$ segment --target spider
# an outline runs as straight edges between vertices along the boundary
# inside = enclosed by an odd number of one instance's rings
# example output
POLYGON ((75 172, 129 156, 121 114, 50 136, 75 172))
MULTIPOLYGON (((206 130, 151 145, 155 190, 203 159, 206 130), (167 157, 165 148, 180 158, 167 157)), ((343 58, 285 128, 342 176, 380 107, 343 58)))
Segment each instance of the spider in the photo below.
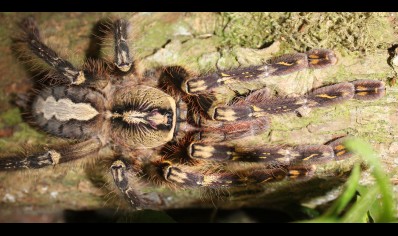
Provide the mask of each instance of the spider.
POLYGON ((235 141, 261 134, 269 128, 272 116, 288 113, 303 115, 310 109, 336 105, 351 99, 372 100, 381 98, 385 93, 385 84, 377 80, 360 80, 335 84, 314 89, 302 96, 274 97, 268 88, 249 89, 244 93, 233 89, 236 83, 254 84, 259 80, 285 75, 305 69, 323 69, 338 62, 335 53, 328 49, 315 49, 302 53, 295 53, 273 58, 260 65, 228 70, 222 70, 200 75, 193 74, 181 67, 173 66, 141 74, 137 72, 133 55, 131 51, 129 30, 130 24, 127 20, 119 19, 107 24, 107 32, 113 42, 113 61, 105 59, 90 60, 78 68, 42 42, 38 26, 31 16, 21 22, 22 35, 14 40, 16 50, 22 60, 33 61, 48 72, 45 77, 57 83, 50 86, 43 86, 31 96, 22 97, 18 104, 30 114, 31 123, 51 135, 78 141, 65 146, 55 146, 45 150, 39 150, 27 155, 13 155, 0 158, 0 171, 43 168, 81 159, 96 157, 103 148, 110 148, 113 152, 112 161, 109 165, 109 175, 117 188, 134 209, 156 208, 165 202, 155 193, 141 192, 142 186, 146 184, 158 184, 178 188, 228 189, 265 184, 269 182, 311 176, 317 164, 346 159, 351 155, 343 144, 344 138, 332 140, 326 144, 303 145, 299 146, 279 145, 248 146, 235 141), (235 92, 235 98, 223 101, 215 94, 224 86, 235 92))

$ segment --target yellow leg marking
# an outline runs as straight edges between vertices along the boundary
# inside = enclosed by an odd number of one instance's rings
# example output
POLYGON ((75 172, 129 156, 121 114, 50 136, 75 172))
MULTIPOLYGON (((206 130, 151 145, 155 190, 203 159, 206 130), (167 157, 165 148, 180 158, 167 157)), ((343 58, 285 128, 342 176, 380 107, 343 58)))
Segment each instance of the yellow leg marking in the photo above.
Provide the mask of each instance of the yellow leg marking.
POLYGON ((366 91, 367 89, 367 88, 363 86, 360 86, 356 87, 356 90, 359 91, 366 91))
POLYGON ((183 172, 179 173, 175 173, 171 172, 173 173, 169 176, 168 180, 174 182, 176 182, 182 184, 186 183, 186 180, 189 180, 187 173, 183 172))
POLYGON ((311 155, 303 159, 305 161, 306 161, 320 154, 311 154, 311 155))
POLYGON ((294 178, 300 175, 300 172, 296 170, 290 170, 289 173, 291 176, 292 177, 294 178))
POLYGON ((188 81, 186 82, 191 82, 189 83, 193 86, 201 86, 205 84, 205 81, 203 80, 199 80, 195 81, 188 81))
POLYGON ((308 56, 310 59, 317 59, 320 57, 318 55, 312 54, 308 56))
POLYGON ((338 151, 346 149, 345 148, 345 146, 343 145, 339 145, 334 148, 338 151))
POLYGON ((320 94, 315 96, 318 97, 332 99, 336 98, 338 96, 332 96, 325 94, 320 94))
POLYGON ((213 151, 214 153, 215 149, 213 146, 207 146, 195 145, 194 148, 195 148, 194 153, 195 151, 195 157, 199 157, 205 159, 207 159, 213 156, 213 151))
POLYGON ((114 166, 120 166, 124 168, 125 167, 126 167, 124 163, 122 161, 118 160, 116 161, 111 165, 114 166))
MULTIPOLYGON (((214 183, 218 181, 218 178, 216 176, 210 175, 204 175, 203 182, 202 184, 205 186, 210 186, 214 183)), ((197 184, 201 184, 199 181, 197 184)))
POLYGON ((229 77, 230 75, 223 73, 221 73, 221 76, 224 77, 229 77))
POLYGON ((346 153, 346 151, 344 150, 342 151, 340 151, 335 155, 340 156, 346 153))
POLYGON ((170 161, 164 160, 166 161, 162 161, 162 163, 167 164, 171 166, 172 166, 172 163, 170 161))
POLYGON ((269 182, 267 181, 274 179, 271 177, 268 178, 260 182, 261 183, 262 183, 269 182))
POLYGON ((54 150, 47 151, 49 152, 49 153, 53 163, 51 164, 56 165, 58 164, 61 157, 61 154, 58 152, 54 150))
POLYGON ((238 117, 234 116, 237 114, 232 110, 234 109, 228 109, 229 108, 222 110, 223 109, 218 109, 217 111, 218 115, 217 119, 219 119, 220 121, 220 119, 228 121, 233 121, 237 119, 238 117))
POLYGON ((231 81, 230 80, 235 78, 231 77, 224 76, 224 77, 217 80, 218 83, 224 82, 225 83, 231 83, 231 81))
POLYGON ((364 96, 368 95, 368 92, 360 92, 356 94, 360 96, 364 96))
POLYGON ((251 106, 254 112, 260 112, 264 110, 254 105, 251 106))
POLYGON ((85 82, 86 80, 85 76, 84 75, 83 71, 79 71, 78 75, 75 81, 71 83, 74 84, 79 85, 85 82))
POLYGON ((279 63, 275 63, 279 65, 290 66, 294 65, 294 63, 290 63, 292 64, 285 62, 277 62, 279 63))
POLYGON ((194 92, 203 91, 207 89, 207 86, 203 86, 195 88, 190 88, 190 92, 194 92))
POLYGON ((315 64, 315 65, 319 63, 321 61, 318 59, 314 59, 310 61, 310 64, 315 64))
POLYGON ((206 84, 205 86, 205 81, 203 80, 199 80, 197 81, 187 81, 187 86, 190 91, 191 92, 195 92, 202 91, 206 90, 208 86, 206 84))

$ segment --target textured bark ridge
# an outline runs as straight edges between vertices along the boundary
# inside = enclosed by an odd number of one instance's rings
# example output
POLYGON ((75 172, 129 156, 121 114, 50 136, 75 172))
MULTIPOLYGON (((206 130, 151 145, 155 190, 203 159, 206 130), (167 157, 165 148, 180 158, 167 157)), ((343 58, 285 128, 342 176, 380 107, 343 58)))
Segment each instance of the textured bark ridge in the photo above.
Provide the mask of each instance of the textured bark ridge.
MULTIPOLYGON (((351 48, 348 41, 341 40, 328 44, 326 38, 319 43, 320 47, 331 46, 336 52, 338 59, 337 65, 320 70, 304 70, 293 74, 267 78, 254 82, 237 84, 233 89, 225 89, 217 96, 226 100, 236 92, 244 93, 255 88, 266 86, 277 96, 289 96, 302 95, 314 88, 329 84, 360 79, 374 79, 386 82, 386 96, 376 101, 351 100, 340 105, 303 111, 302 117, 292 114, 272 116, 270 130, 261 136, 249 137, 239 141, 254 145, 267 143, 296 145, 305 144, 323 144, 335 138, 347 135, 364 139, 375 149, 395 184, 398 179, 398 89, 394 83, 396 75, 388 49, 397 42, 397 22, 394 14, 378 16, 366 15, 365 19, 355 15, 333 15, 325 15, 332 21, 336 18, 377 20, 371 31, 355 32, 346 37, 353 37, 351 48), (367 40, 375 41, 369 44, 367 40)), ((313 32, 307 32, 312 27, 298 24, 299 19, 294 14, 284 16, 289 20, 279 21, 285 27, 291 27, 290 32, 296 32, 297 42, 277 27, 270 29, 276 36, 272 37, 257 33, 260 24, 248 24, 252 29, 253 40, 249 43, 245 40, 232 40, 240 28, 232 28, 232 24, 239 24, 234 15, 206 13, 173 14, 167 13, 146 13, 109 15, 104 13, 45 13, 34 15, 42 26, 43 37, 48 39, 54 47, 64 52, 67 48, 74 64, 79 65, 86 54, 93 57, 95 37, 91 36, 92 29, 97 22, 109 16, 131 18, 135 24, 135 58, 142 59, 135 69, 142 71, 164 65, 180 65, 195 73, 200 73, 242 66, 257 65, 273 56, 296 51, 306 52, 312 45, 305 49, 303 42, 314 42, 313 32), (265 37, 262 41, 257 37, 265 37)), ((69 209, 128 208, 128 203, 121 198, 113 188, 106 187, 101 165, 93 165, 90 159, 87 164, 77 163, 39 170, 13 173, 0 173, 0 221, 18 220, 18 216, 31 215, 27 220, 52 221, 62 209, 69 209), (37 212, 51 212, 49 218, 40 218, 37 212)), ((337 197, 345 178, 341 174, 347 172, 358 158, 317 167, 314 178, 276 183, 241 189, 222 190, 210 192, 194 190, 179 191, 163 187, 155 189, 162 194, 165 208, 212 207, 216 205, 222 208, 236 208, 248 206, 283 209, 288 205, 300 203, 313 207, 327 203, 337 197)), ((26 15, 17 13, 2 14, 0 16, 2 24, 0 34, 0 155, 16 152, 26 152, 35 146, 62 142, 34 129, 25 123, 18 108, 11 103, 13 94, 27 92, 31 87, 30 75, 12 54, 10 37, 14 33, 16 22, 26 15)), ((254 14, 251 19, 261 21, 281 19, 281 15, 266 14, 259 18, 254 14)), ((372 184, 372 178, 366 171, 362 177, 361 184, 372 184)), ((319 18, 318 14, 306 15, 309 24, 319 18)), ((336 37, 332 28, 327 28, 332 32, 331 36, 336 37)))

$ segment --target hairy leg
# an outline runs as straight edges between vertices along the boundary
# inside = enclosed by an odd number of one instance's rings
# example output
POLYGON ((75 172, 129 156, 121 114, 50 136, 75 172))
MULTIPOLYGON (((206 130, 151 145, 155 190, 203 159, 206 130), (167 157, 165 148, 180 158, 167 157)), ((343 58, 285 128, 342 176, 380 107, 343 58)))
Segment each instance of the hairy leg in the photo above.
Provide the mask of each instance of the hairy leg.
POLYGON ((114 50, 115 55, 114 58, 114 63, 120 71, 124 72, 128 72, 131 68, 133 63, 133 60, 130 54, 130 50, 128 44, 128 37, 129 23, 128 21, 123 19, 119 19, 114 22, 114 28, 113 30, 115 47, 114 50))
POLYGON ((63 81, 67 83, 72 84, 78 85, 82 84, 87 80, 87 76, 83 70, 80 70, 75 67, 68 61, 59 56, 55 51, 43 43, 41 39, 39 30, 37 25, 33 17, 28 17, 23 19, 20 25, 22 32, 22 36, 15 40, 15 44, 17 51, 22 59, 29 60, 36 60, 36 65, 40 65, 43 61, 46 65, 48 65, 47 69, 51 72, 51 76, 54 76, 63 81), (42 61, 38 61, 37 59, 41 59, 42 61))
POLYGON ((163 180, 181 187, 205 187, 214 188, 244 186, 274 181, 278 181, 285 178, 294 178, 311 176, 317 165, 333 161, 343 160, 350 157, 351 153, 346 148, 343 143, 345 138, 340 138, 322 145, 280 146, 260 146, 250 147, 237 145, 223 144, 224 143, 216 144, 192 142, 186 148, 186 152, 176 149, 179 153, 175 155, 171 155, 167 156, 161 161, 154 163, 157 169, 163 180), (191 159, 191 162, 182 162, 176 158, 179 154, 181 159, 191 159), (182 155, 190 156, 188 158, 182 155))
POLYGON ((216 144, 193 142, 188 146, 188 154, 191 158, 195 159, 212 161, 233 162, 240 162, 263 163, 267 165, 283 165, 290 166, 299 165, 318 164, 336 160, 341 160, 347 158, 350 154, 343 144, 344 139, 340 138, 324 145, 320 145, 282 146, 271 146, 267 145, 250 147, 246 146, 223 144, 224 143, 216 144))
POLYGON ((294 178, 308 176, 312 175, 315 167, 309 166, 305 168, 299 167, 295 168, 283 167, 266 168, 258 166, 244 167, 245 166, 230 168, 210 168, 205 170, 196 166, 190 166, 177 163, 173 163, 169 161, 162 161, 154 164, 155 165, 163 181, 179 187, 188 188, 197 187, 214 188, 216 189, 228 187, 236 187, 247 186, 255 184, 261 184, 275 181, 279 181, 285 178, 294 178))
POLYGON ((52 166, 71 161, 79 159, 84 158, 91 155, 96 155, 100 149, 102 145, 99 139, 91 139, 86 141, 85 141, 72 145, 60 147, 56 147, 48 148, 48 150, 43 151, 39 151, 33 154, 29 154, 28 156, 22 155, 16 155, 5 157, 0 158, 0 171, 5 171, 23 169, 35 169, 42 168, 48 166, 52 166))
MULTIPOLYGON (((231 105, 220 106, 216 107, 212 118, 221 121, 231 121, 246 120, 266 116, 270 114, 279 114, 298 111, 301 108, 311 108, 331 106, 341 103, 353 98, 360 100, 375 100, 385 95, 385 86, 382 81, 374 80, 359 80, 357 81, 340 83, 319 88, 303 96, 299 97, 276 98, 270 99, 265 96, 248 96, 244 99, 237 102, 231 105)), ((262 90, 257 91, 261 92, 262 90)))
POLYGON ((161 201, 159 197, 156 193, 144 193, 139 190, 142 189, 143 184, 140 180, 140 177, 137 175, 138 171, 134 170, 131 164, 130 164, 125 160, 119 158, 113 162, 110 168, 111 173, 115 184, 123 195, 129 202, 132 207, 137 210, 152 208, 161 204, 161 201))
POLYGON ((187 80, 181 84, 181 89, 188 94, 204 94, 208 93, 217 87, 228 84, 238 83, 245 80, 245 82, 272 76, 279 76, 288 74, 308 68, 315 69, 322 68, 333 65, 337 62, 337 58, 332 50, 324 49, 310 50, 306 53, 299 53, 283 55, 269 60, 263 65, 216 72, 211 74, 199 77, 194 77, 187 80))

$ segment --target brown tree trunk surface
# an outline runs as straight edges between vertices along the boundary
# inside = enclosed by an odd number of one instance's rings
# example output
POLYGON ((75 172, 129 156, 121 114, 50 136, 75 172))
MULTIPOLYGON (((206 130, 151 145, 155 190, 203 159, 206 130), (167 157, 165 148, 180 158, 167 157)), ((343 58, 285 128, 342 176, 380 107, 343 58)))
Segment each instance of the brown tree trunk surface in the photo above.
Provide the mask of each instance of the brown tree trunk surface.
MULTIPOLYGON (((360 79, 376 79, 386 82, 386 96, 376 101, 366 102, 353 100, 337 106, 313 110, 303 118, 292 114, 272 117, 271 129, 262 136, 246 138, 242 142, 258 145, 264 143, 287 144, 322 144, 336 137, 348 135, 364 139, 375 149, 394 183, 398 183, 397 167, 398 141, 398 90, 394 83, 396 75, 394 67, 389 65, 391 55, 387 50, 397 42, 397 22, 395 13, 380 13, 373 15, 369 13, 291 14, 242 13, 238 17, 233 14, 199 13, 34 13, 45 39, 57 50, 69 56, 75 64, 79 64, 87 53, 92 53, 97 49, 93 43, 92 29, 99 20, 121 17, 132 18, 134 35, 135 57, 140 59, 139 70, 165 65, 180 65, 196 73, 206 72, 211 70, 258 64, 272 56, 297 51, 305 51, 311 48, 333 48, 339 57, 338 65, 322 70, 305 70, 286 76, 267 78, 259 82, 276 91, 279 96, 289 96, 301 94, 321 85, 360 79), (358 29, 358 24, 365 25, 358 29)), ((43 222, 64 221, 62 211, 66 209, 78 210, 108 208, 128 209, 127 203, 116 193, 109 190, 95 164, 83 165, 79 163, 32 171, 0 173, 0 221, 39 221, 43 222)), ((238 208, 242 206, 283 209, 292 204, 303 204, 310 207, 326 204, 337 197, 345 178, 335 176, 349 170, 356 158, 344 162, 332 163, 318 169, 314 178, 300 181, 288 181, 251 188, 210 193, 193 190, 178 191, 165 188, 158 189, 168 200, 166 208, 198 208, 205 207, 238 208), (213 196, 208 200, 207 195, 213 196)), ((15 153, 32 146, 53 144, 61 141, 32 128, 22 119, 19 109, 11 102, 14 94, 27 92, 33 84, 25 67, 16 59, 11 50, 11 38, 17 31, 17 23, 28 14, 21 13, 0 13, 0 106, 0 154, 15 153)), ((372 177, 364 171, 361 184, 372 184, 372 177)), ((240 84, 235 88, 239 90, 252 85, 240 84)))

